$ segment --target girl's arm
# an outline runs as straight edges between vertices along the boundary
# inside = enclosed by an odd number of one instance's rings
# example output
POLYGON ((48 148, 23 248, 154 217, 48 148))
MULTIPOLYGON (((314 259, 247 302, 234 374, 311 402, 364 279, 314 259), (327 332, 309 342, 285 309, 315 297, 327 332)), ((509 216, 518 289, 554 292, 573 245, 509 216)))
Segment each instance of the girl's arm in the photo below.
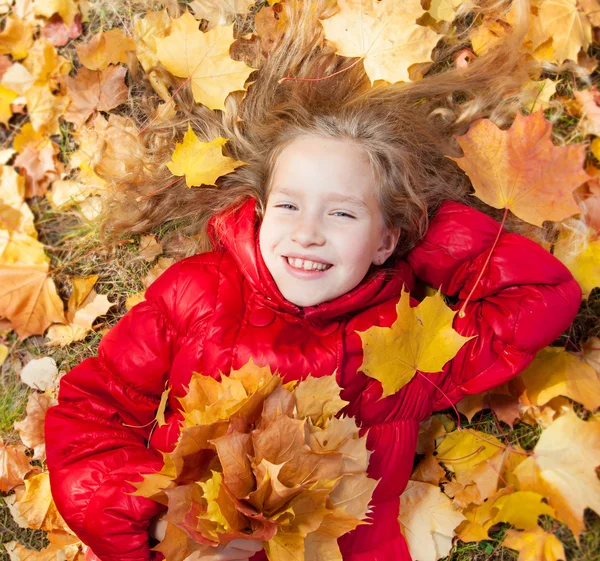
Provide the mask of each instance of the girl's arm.
POLYGON ((145 301, 132 308, 103 338, 98 349, 98 356, 84 360, 61 379, 57 405, 48 410, 45 425, 47 457, 52 493, 58 509, 70 528, 104 561, 143 561, 163 559, 162 553, 149 551, 148 526, 152 518, 165 507, 144 497, 126 495, 136 489, 126 481, 141 481, 139 474, 160 470, 163 462, 159 452, 148 448, 146 444, 169 370, 178 333, 174 315, 178 297, 177 282, 181 261, 166 271, 147 289, 145 301))
POLYGON ((433 376, 444 393, 437 392, 433 410, 445 408, 469 394, 479 393, 507 381, 522 371, 541 349, 557 338, 573 321, 581 301, 581 289, 567 268, 556 258, 536 243, 522 236, 502 231, 481 279, 476 281, 501 226, 498 222, 479 211, 459 203, 446 201, 432 220, 424 239, 408 256, 407 260, 421 280, 450 296, 458 296, 459 301, 450 308, 459 310, 470 291, 475 287, 461 319, 457 313, 452 326, 463 336, 478 335, 463 346, 454 359, 447 364, 442 375, 433 376))
MULTIPOLYGON (((480 392, 504 382, 521 372, 531 361, 537 352, 557 338, 572 321, 580 304, 581 290, 566 267, 539 245, 519 235, 503 232, 480 281, 476 280, 498 233, 499 223, 479 211, 455 202, 445 202, 432 220, 424 239, 408 256, 407 260, 419 278, 448 295, 458 295, 459 302, 451 307, 458 311, 475 283, 476 288, 467 305, 465 318, 454 317, 454 328, 464 336, 478 335, 465 344, 440 374, 424 374, 435 386, 418 375, 394 395, 381 399, 381 383, 370 378, 359 394, 357 409, 364 428, 368 430, 367 447, 372 450, 368 471, 369 477, 380 480, 372 499, 372 525, 361 526, 339 540, 345 561, 411 561, 398 521, 399 499, 410 476, 420 421, 437 409, 444 409, 467 394, 480 392)), ((347 366, 348 372, 356 372, 362 361, 362 348, 357 335, 348 345, 352 355, 347 366)), ((380 311, 382 325, 390 326, 396 319, 395 307, 380 311)))

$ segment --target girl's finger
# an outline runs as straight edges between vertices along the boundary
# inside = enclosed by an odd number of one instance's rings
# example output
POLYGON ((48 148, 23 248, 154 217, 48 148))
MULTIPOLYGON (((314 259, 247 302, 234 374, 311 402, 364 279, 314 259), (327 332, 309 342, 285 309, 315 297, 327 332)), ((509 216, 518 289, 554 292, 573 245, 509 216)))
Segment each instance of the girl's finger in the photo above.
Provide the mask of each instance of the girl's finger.
POLYGON ((255 540, 235 539, 230 542, 229 545, 230 547, 242 550, 248 552, 254 553, 263 549, 263 543, 255 540))

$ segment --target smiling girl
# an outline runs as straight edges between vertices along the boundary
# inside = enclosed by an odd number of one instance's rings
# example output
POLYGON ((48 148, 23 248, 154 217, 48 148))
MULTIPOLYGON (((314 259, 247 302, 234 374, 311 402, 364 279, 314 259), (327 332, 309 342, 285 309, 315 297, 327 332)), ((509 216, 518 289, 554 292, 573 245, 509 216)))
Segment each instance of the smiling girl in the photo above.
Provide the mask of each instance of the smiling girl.
MULTIPOLYGON (((283 5, 290 25, 245 91, 229 95, 225 114, 196 104, 184 88, 176 99, 179 111, 173 120, 157 123, 140 136, 149 151, 140 176, 121 178, 106 210, 105 232, 142 232, 175 219, 192 255, 170 267, 146 292, 146 300, 132 308, 102 339, 96 357, 86 359, 61 379, 58 405, 49 410, 46 419, 47 460, 55 503, 71 529, 104 561, 159 561, 163 554, 149 547, 164 535, 165 522, 156 523, 165 507, 133 493, 131 482, 162 467, 161 451, 171 451, 179 435, 180 402, 194 371, 216 378, 253 360, 278 370, 287 381, 335 373, 347 405, 340 413, 356 417, 371 453, 368 474, 379 482, 372 499, 372 524, 364 525, 338 539, 344 561, 410 561, 410 556, 398 522, 399 500, 411 473, 420 421, 470 394, 479 393, 514 377, 570 324, 578 309, 581 292, 568 270, 542 247, 515 232, 515 222, 502 231, 482 277, 478 278, 500 228, 498 221, 475 208, 467 178, 444 154, 460 155, 452 136, 462 133, 475 118, 489 116, 502 125, 508 123, 520 105, 518 93, 531 68, 517 48, 528 26, 525 18, 507 42, 465 68, 435 73, 416 83, 371 85, 361 64, 350 64, 325 43, 315 15, 330 16, 332 2, 313 0, 310 9, 294 11, 292 1, 283 5), (413 292, 417 278, 456 300, 452 308, 458 310, 472 291, 463 317, 455 316, 453 327, 463 336, 475 335, 439 373, 416 376, 398 392, 383 399, 381 383, 361 372, 362 344, 358 332, 374 326, 389 327, 396 319, 396 306, 403 287, 413 292), (221 135, 230 139, 224 149, 228 156, 248 163, 212 185, 188 190, 182 182, 164 189, 173 180, 165 166, 189 125, 206 141, 221 135), (170 388, 164 426, 154 429, 153 423, 164 387, 170 388), (280 80, 287 76, 312 80, 280 80)), ((240 541, 197 553, 196 560, 266 558, 259 544, 240 541)))

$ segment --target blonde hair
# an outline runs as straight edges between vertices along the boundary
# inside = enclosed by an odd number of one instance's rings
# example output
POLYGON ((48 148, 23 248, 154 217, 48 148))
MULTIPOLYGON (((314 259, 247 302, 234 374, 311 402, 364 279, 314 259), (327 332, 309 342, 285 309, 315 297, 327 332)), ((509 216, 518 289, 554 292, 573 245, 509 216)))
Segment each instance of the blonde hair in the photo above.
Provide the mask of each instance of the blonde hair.
MULTIPOLYGON (((520 91, 526 80, 535 72, 537 63, 523 54, 520 48, 528 26, 529 1, 513 0, 520 12, 515 29, 500 45, 462 69, 442 70, 465 43, 438 50, 438 61, 424 78, 414 82, 390 84, 378 82, 372 86, 362 64, 335 54, 335 48, 326 41, 316 17, 326 18, 333 13, 330 0, 307 0, 303 3, 283 3, 289 23, 287 29, 248 81, 247 91, 232 92, 226 100, 226 112, 214 111, 194 102, 189 88, 183 88, 175 98, 179 110, 174 118, 155 123, 139 136, 146 151, 141 175, 114 178, 102 224, 103 236, 114 237, 124 232, 142 233, 167 224, 175 224, 174 235, 185 234, 187 241, 181 256, 213 249, 205 229, 212 216, 228 208, 235 209, 250 195, 258 201, 259 215, 264 216, 272 168, 282 149, 300 134, 348 139, 359 144, 368 156, 380 185, 378 196, 387 226, 402 229, 397 248, 385 265, 390 267, 419 241, 427 229, 428 221, 444 200, 457 200, 482 209, 497 218, 500 214, 469 195, 471 188, 467 177, 446 155, 461 156, 454 136, 464 134, 475 119, 487 116, 500 126, 507 126, 521 106, 520 91), (183 179, 166 188, 174 179, 164 164, 170 160, 176 142, 181 142, 189 124, 202 141, 221 136, 229 139, 222 152, 247 164, 218 179, 217 185, 187 189, 183 179), (284 76, 300 79, 280 81, 284 76), (293 5, 305 7, 294 11, 293 5)), ((178 82, 163 71, 161 76, 177 87, 178 82)))

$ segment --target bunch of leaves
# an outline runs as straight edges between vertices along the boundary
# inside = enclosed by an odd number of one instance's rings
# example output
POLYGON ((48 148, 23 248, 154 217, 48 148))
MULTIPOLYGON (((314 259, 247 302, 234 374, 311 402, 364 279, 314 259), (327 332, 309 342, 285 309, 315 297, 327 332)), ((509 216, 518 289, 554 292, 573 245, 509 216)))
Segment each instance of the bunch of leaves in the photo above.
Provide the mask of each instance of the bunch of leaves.
POLYGON ((377 483, 366 475, 370 452, 366 449, 366 435, 361 436, 353 418, 337 415, 347 403, 342 398, 334 375, 283 383, 281 377, 271 372, 269 367, 257 367, 251 358, 246 365, 217 380, 194 372, 186 395, 178 399, 181 404, 183 417, 179 439, 171 453, 163 452, 164 466, 160 472, 145 475, 134 494, 150 498, 168 506, 164 519, 168 523, 165 537, 156 548, 169 560, 179 561, 198 549, 198 544, 215 546, 236 539, 256 540, 264 543, 264 548, 270 561, 342 559, 336 539, 365 522, 371 497, 377 483))

